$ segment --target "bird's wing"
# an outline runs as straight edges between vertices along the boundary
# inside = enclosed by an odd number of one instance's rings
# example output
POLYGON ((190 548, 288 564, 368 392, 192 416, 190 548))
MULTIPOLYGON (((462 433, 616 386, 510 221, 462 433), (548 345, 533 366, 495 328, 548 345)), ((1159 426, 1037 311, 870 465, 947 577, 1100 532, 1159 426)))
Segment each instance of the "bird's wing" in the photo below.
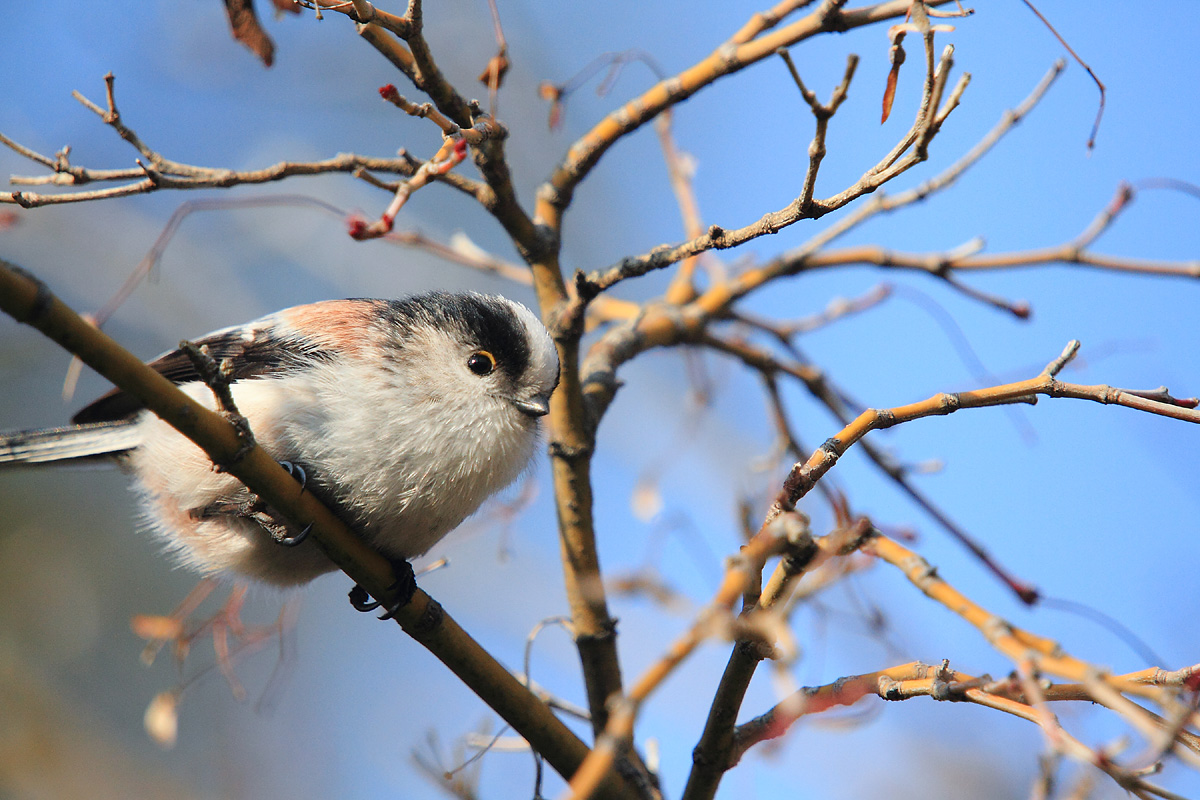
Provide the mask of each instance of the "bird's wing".
MULTIPOLYGON (((335 357, 341 343, 329 332, 343 329, 345 317, 360 317, 372 301, 352 300, 333 300, 291 308, 246 324, 218 330, 194 341, 197 346, 207 346, 210 354, 218 363, 229 358, 232 364, 231 378, 235 381, 278 375, 335 357)), ((82 409, 71 419, 76 425, 129 418, 145 407, 141 400, 119 389, 114 389, 82 409)), ((183 350, 177 349, 161 355, 147 364, 176 385, 202 380, 191 359, 183 350)))

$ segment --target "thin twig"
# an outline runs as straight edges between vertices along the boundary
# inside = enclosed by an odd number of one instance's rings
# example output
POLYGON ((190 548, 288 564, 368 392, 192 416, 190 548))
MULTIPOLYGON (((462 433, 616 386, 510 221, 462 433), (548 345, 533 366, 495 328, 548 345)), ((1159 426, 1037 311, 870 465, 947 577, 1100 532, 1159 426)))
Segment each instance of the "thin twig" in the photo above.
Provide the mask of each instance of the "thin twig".
POLYGON ((744 272, 732 278, 727 287, 723 287, 720 294, 714 293, 707 303, 708 307, 722 307, 777 278, 803 270, 807 262, 833 241, 879 213, 889 212, 908 206, 952 185, 963 172, 982 158, 1007 133, 1035 107, 1065 66, 1059 60, 1017 108, 1005 112, 998 123, 967 153, 943 172, 914 188, 890 197, 881 190, 846 215, 799 247, 780 256, 761 266, 744 272))
MULTIPOLYGON (((779 48, 790 46, 824 32, 843 31, 907 14, 912 0, 894 0, 851 9, 843 9, 845 0, 824 0, 811 14, 787 25, 777 25, 782 17, 809 3, 782 1, 771 12, 756 15, 737 33, 703 60, 680 73, 663 81, 611 113, 571 146, 565 158, 539 192, 537 217, 556 230, 560 227, 562 214, 570 204, 575 189, 612 145, 662 112, 725 77, 773 55, 779 48)), ((953 0, 931 0, 930 6, 942 5, 953 0)))
MULTIPOLYGON (((644 702, 680 664, 692 654, 700 643, 724 628, 722 623, 732 620, 731 608, 760 574, 767 559, 788 550, 791 545, 788 535, 797 529, 787 515, 781 515, 767 525, 730 560, 722 584, 709 603, 697 616, 691 626, 668 647, 661 658, 655 662, 634 682, 626 695, 618 700, 614 699, 607 723, 588 758, 572 778, 568 794, 573 798, 589 798, 600 780, 609 774, 617 756, 629 746, 637 713, 644 702)), ((813 547, 808 553, 814 563, 824 551, 813 547)), ((807 527, 802 525, 799 530, 807 531, 807 527)))
MULTIPOLYGON (((977 677, 949 668, 947 664, 935 667, 916 661, 879 671, 840 678, 833 683, 800 689, 763 714, 738 726, 735 737, 736 745, 732 760, 735 764, 753 745, 784 735, 792 724, 803 716, 822 713, 838 706, 850 705, 870 695, 892 702, 927 696, 940 701, 965 701, 1033 720, 1033 711, 1018 681, 993 682, 988 676, 977 677)), ((1094 698, 1082 684, 1050 684, 1037 688, 1043 700, 1058 702, 1070 701, 1095 702, 1094 698)), ((1153 669, 1111 677, 1111 683, 1125 687, 1140 683, 1143 675, 1153 669)), ((1178 731, 1178 741, 1194 753, 1200 745, 1200 737, 1185 731, 1178 731)), ((1156 732, 1170 731, 1161 717, 1156 732)), ((1162 696, 1153 699, 1161 703, 1169 698, 1162 696)))
POLYGON ((1097 86, 1100 94, 1097 114, 1087 142, 1088 151, 1094 148, 1098 131, 1105 108, 1106 98, 1106 88, 1091 68, 1074 50, 1050 23, 1042 13, 1028 0, 1021 0, 1038 18, 1067 51, 1085 70, 1097 86))
MULTIPOLYGON (((1000 563, 979 540, 964 529, 913 484, 903 467, 866 438, 859 442, 866 456, 906 494, 948 533, 961 544, 1020 599, 1028 604, 1036 602, 1040 596, 1036 587, 1016 576, 1000 563)), ((703 336, 702 343, 716 350, 735 357, 764 375, 786 374, 803 383, 813 397, 823 404, 845 425, 851 424, 847 407, 821 371, 810 365, 793 364, 777 360, 770 354, 750 344, 711 335, 703 336)))
MULTIPOLYGON (((966 75, 937 114, 923 108, 912 128, 889 153, 851 185, 831 197, 821 200, 797 198, 780 210, 768 213, 755 222, 731 231, 717 225, 711 226, 706 233, 681 244, 660 246, 641 256, 626 258, 612 267, 587 275, 585 279, 591 296, 620 282, 670 265, 684 258, 710 250, 732 248, 766 235, 771 235, 802 220, 819 218, 877 190, 881 186, 925 160, 927 154, 923 148, 936 133, 945 117, 949 114, 966 84, 966 75), (909 150, 906 156, 899 158, 899 154, 909 150)), ((952 61, 948 51, 943 57, 930 81, 929 102, 939 96, 947 78, 952 61)), ((724 295, 726 289, 724 285, 709 290, 724 295)))
POLYGON ((846 450, 872 430, 885 428, 924 417, 949 414, 964 408, 975 408, 1035 400, 1037 395, 1091 400, 1098 403, 1119 405, 1181 420, 1200 424, 1200 414, 1193 399, 1178 400, 1168 394, 1162 399, 1150 399, 1139 394, 1104 385, 1086 386, 1058 381, 1054 376, 1078 351, 1079 343, 1073 340, 1060 356, 1050 363, 1039 376, 1023 381, 974 391, 936 395, 924 401, 884 410, 869 409, 824 444, 805 462, 794 467, 776 501, 776 507, 783 511, 790 510, 835 463, 846 450))
POLYGON ((848 55, 846 68, 842 81, 835 89, 828 104, 821 104, 814 93, 806 88, 787 50, 782 48, 778 53, 784 61, 803 98, 809 106, 816 120, 816 128, 813 139, 808 148, 809 164, 800 196, 801 207, 806 209, 811 207, 817 174, 821 163, 826 153, 826 139, 828 123, 847 96, 848 90, 859 60, 857 55, 848 55))
MULTIPOLYGON (((18 184, 52 183, 59 185, 81 185, 94 182, 134 180, 134 183, 100 190, 46 194, 27 192, 0 193, 0 203, 10 203, 29 208, 62 203, 83 202, 142 193, 163 189, 229 188, 236 186, 269 183, 291 177, 336 173, 351 173, 362 170, 412 177, 424 163, 407 155, 393 158, 383 158, 344 153, 325 160, 309 162, 281 162, 255 170, 236 170, 200 167, 169 162, 164 170, 162 157, 151 159, 157 166, 157 178, 148 177, 144 167, 106 170, 95 170, 67 165, 52 176, 41 178, 15 176, 12 182, 18 184)), ((437 176, 438 180, 482 200, 487 189, 477 181, 451 173, 437 176)), ((0 142, 33 160, 54 166, 55 162, 0 135, 0 142)))

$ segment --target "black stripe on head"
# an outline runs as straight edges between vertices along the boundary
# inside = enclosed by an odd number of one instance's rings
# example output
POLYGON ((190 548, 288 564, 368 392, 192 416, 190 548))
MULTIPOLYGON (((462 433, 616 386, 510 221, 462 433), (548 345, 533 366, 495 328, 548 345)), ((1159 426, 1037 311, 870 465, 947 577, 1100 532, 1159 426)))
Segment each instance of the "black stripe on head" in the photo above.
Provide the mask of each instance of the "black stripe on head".
POLYGON ((498 367, 515 380, 524 374, 529 365, 531 354, 528 336, 524 325, 509 303, 501 299, 474 293, 434 292, 388 302, 383 314, 389 323, 406 330, 422 325, 443 328, 452 327, 473 347, 491 352, 496 359, 498 367))

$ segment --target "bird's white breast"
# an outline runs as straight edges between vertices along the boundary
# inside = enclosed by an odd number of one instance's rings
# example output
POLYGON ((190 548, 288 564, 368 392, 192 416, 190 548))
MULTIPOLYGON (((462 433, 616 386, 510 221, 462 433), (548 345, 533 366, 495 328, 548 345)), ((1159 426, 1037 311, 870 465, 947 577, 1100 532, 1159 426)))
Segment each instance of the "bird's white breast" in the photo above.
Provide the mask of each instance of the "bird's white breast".
POLYGON ((304 392, 289 394, 291 422, 281 427, 280 449, 297 457, 300 452, 319 482, 340 487, 339 499, 369 540, 391 557, 410 558, 425 552, 491 495, 514 481, 530 461, 536 441, 536 425, 505 402, 479 403, 478 398, 461 392, 431 397, 428 386, 419 380, 393 381, 377 369, 341 364, 335 368, 315 367, 305 378, 304 392))
MULTIPOLYGON (((379 370, 342 362, 319 366, 282 377, 239 381, 232 386, 233 397, 259 442, 274 458, 303 464, 311 486, 339 504, 345 520, 388 557, 408 559, 424 553, 491 495, 514 481, 528 464, 537 440, 536 425, 506 403, 486 402, 455 392, 446 397, 431 397, 426 386, 393 380, 379 370)), ((149 524, 184 563, 208 573, 231 571, 277 583, 301 583, 334 567, 315 546, 283 549, 255 522, 228 516, 197 519, 191 510, 246 496, 244 487, 234 477, 213 470, 206 453, 148 412, 142 417, 143 444, 130 454, 130 465, 139 479, 149 524)), ((199 383, 181 387, 205 406, 214 407, 211 391, 199 383)))

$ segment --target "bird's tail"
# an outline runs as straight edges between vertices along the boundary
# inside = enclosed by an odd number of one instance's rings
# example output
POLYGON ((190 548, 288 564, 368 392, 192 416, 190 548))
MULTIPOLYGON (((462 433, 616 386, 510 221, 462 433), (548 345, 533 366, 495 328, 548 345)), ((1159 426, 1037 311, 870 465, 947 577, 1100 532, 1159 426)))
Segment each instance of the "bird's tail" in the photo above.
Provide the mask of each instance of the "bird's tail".
POLYGON ((122 453, 140 444, 141 433, 136 420, 117 420, 56 428, 0 434, 0 469, 27 464, 93 459, 122 453))

